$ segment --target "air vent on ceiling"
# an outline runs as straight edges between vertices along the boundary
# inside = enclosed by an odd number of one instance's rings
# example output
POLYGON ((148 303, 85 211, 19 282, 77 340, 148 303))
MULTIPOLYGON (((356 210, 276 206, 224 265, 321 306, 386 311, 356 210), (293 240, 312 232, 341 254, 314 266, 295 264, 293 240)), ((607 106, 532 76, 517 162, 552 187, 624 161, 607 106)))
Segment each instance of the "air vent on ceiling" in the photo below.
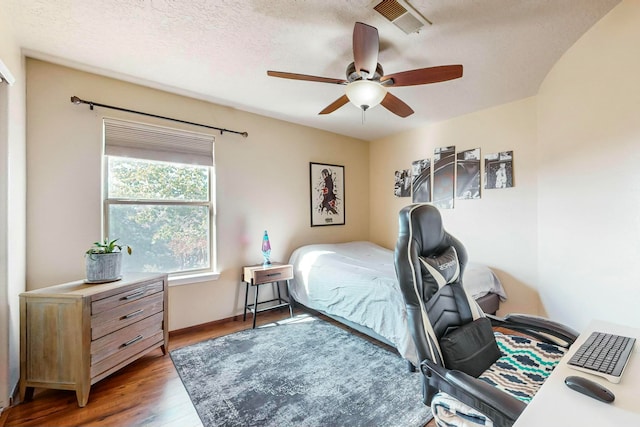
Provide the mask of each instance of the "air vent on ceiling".
POLYGON ((401 0, 383 0, 374 7, 375 10, 403 31, 407 34, 417 32, 427 24, 431 25, 431 22, 414 9, 414 8, 405 1, 401 0))

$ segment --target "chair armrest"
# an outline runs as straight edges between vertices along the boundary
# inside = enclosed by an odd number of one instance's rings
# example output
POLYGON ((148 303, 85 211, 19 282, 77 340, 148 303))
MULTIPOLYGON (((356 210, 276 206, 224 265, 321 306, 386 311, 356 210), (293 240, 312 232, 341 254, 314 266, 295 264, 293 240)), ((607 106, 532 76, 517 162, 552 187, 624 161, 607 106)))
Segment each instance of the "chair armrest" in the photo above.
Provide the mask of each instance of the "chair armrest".
POLYGON ((579 333, 567 326, 550 320, 546 318, 538 316, 523 314, 510 314, 502 318, 488 314, 486 315, 491 321, 493 326, 502 327, 529 334, 541 340, 562 346, 568 348, 578 337, 579 333), (549 335, 556 338, 551 340, 549 335))
POLYGON ((489 384, 460 371, 446 369, 434 363, 427 359, 421 363, 421 369, 428 381, 430 386, 446 393, 482 413, 491 419, 496 427, 508 427, 512 425, 526 407, 525 403, 489 384))

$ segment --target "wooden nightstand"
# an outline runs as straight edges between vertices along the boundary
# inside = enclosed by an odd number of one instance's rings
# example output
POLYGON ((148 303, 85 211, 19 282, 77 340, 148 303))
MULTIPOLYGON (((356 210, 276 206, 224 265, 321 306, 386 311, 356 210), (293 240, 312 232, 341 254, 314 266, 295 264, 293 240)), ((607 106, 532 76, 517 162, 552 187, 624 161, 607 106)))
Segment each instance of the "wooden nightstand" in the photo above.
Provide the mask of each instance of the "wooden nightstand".
POLYGON ((253 328, 256 328, 256 319, 257 313, 278 308, 288 307, 290 312, 290 316, 293 317, 293 311, 288 290, 289 280, 293 278, 293 269, 292 265, 279 263, 273 263, 267 266, 259 265, 247 266, 243 268, 243 272, 242 281, 245 282, 245 300, 243 320, 246 320, 247 310, 253 312, 253 328), (277 291, 277 298, 264 301, 258 301, 259 286, 270 283, 275 284, 277 291), (285 281, 287 286, 287 299, 282 297, 280 289, 280 281, 285 281), (254 299, 252 304, 248 303, 249 286, 255 286, 254 299), (263 304, 277 302, 278 303, 258 310, 259 305, 263 304))

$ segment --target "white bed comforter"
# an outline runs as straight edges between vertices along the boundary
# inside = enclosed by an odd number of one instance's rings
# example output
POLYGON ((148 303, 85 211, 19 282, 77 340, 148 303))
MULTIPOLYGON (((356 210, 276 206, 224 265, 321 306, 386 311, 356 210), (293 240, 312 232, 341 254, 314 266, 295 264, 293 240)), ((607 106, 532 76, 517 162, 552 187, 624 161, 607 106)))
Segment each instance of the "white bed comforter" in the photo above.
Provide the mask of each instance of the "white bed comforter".
MULTIPOLYGON (((294 267, 294 279, 290 281, 290 295, 298 302, 312 309, 343 318, 372 330, 395 345, 400 354, 417 366, 417 354, 408 328, 406 310, 395 272, 393 251, 381 247, 370 242, 359 241, 339 244, 317 244, 300 247, 292 253, 289 262, 294 267)), ((480 265, 468 264, 464 276, 465 289, 477 298, 490 292, 499 294, 503 298, 507 298, 499 281, 490 269, 480 265)))

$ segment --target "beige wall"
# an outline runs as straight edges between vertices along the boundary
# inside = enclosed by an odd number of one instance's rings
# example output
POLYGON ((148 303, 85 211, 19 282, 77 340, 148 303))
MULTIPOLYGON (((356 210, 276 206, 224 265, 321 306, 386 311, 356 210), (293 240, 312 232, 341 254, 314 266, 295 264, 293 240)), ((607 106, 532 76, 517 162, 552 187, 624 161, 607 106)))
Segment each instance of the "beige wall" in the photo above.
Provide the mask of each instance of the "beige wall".
POLYGON ((260 244, 264 229, 269 230, 273 260, 286 261, 294 247, 307 243, 368 239, 369 202, 368 161, 369 151, 367 142, 304 127, 68 68, 29 58, 27 62, 27 116, 28 205, 27 218, 27 288, 33 289, 85 277, 83 253, 101 234, 101 123, 104 116, 116 117, 202 131, 207 129, 96 107, 92 112, 87 105, 74 105, 69 101, 72 95, 91 101, 224 128, 248 132, 249 138, 227 133, 215 136, 218 267, 221 275, 218 281, 171 287, 170 292, 170 329, 177 329, 229 317, 242 312, 244 289, 239 283, 241 266, 261 262, 260 244), (346 226, 310 227, 309 165, 311 161, 345 165, 346 226))
POLYGON ((9 405, 10 395, 14 392, 19 376, 19 305, 18 294, 25 290, 25 121, 25 81, 22 60, 19 49, 10 32, 11 25, 10 18, 0 6, 0 59, 15 79, 12 87, 0 82, 0 161, 0 391, 0 409, 9 405))
POLYGON ((541 298, 551 317, 582 327, 593 317, 640 326, 640 203, 640 58, 638 47, 640 40, 640 1, 628 0, 623 2, 592 28, 566 53, 549 74, 541 87, 538 97, 539 131, 539 262, 541 298))
POLYGON ((481 147, 481 155, 510 150, 514 151, 515 188, 483 190, 480 200, 456 200, 454 209, 441 210, 446 228, 464 243, 469 253, 470 260, 488 265, 495 271, 503 283, 509 296, 501 311, 539 313, 540 309, 536 288, 537 281, 537 266, 536 203, 537 193, 536 170, 536 109, 535 98, 530 98, 464 116, 372 142, 371 149, 370 176, 371 207, 370 232, 373 241, 393 249, 397 236, 397 214, 401 208, 411 203, 411 199, 393 196, 394 171, 410 168, 412 161, 432 157, 435 147, 456 146, 456 152, 481 147))
POLYGON ((481 147, 483 153, 514 150, 515 188, 484 191, 479 201, 457 201, 455 209, 443 211, 445 226, 466 244, 471 258, 494 268, 507 289, 509 301, 503 305, 502 313, 518 311, 546 315, 580 330, 593 318, 640 326, 637 304, 640 298, 640 200, 640 62, 637 46, 640 41, 640 1, 625 0, 587 33, 558 61, 543 83, 536 97, 504 105, 373 142, 371 148, 371 201, 370 232, 372 240, 389 247, 393 245, 397 230, 397 211, 411 200, 392 196, 393 172, 409 167, 411 161, 432 155, 433 147, 455 145, 458 150, 481 147))

